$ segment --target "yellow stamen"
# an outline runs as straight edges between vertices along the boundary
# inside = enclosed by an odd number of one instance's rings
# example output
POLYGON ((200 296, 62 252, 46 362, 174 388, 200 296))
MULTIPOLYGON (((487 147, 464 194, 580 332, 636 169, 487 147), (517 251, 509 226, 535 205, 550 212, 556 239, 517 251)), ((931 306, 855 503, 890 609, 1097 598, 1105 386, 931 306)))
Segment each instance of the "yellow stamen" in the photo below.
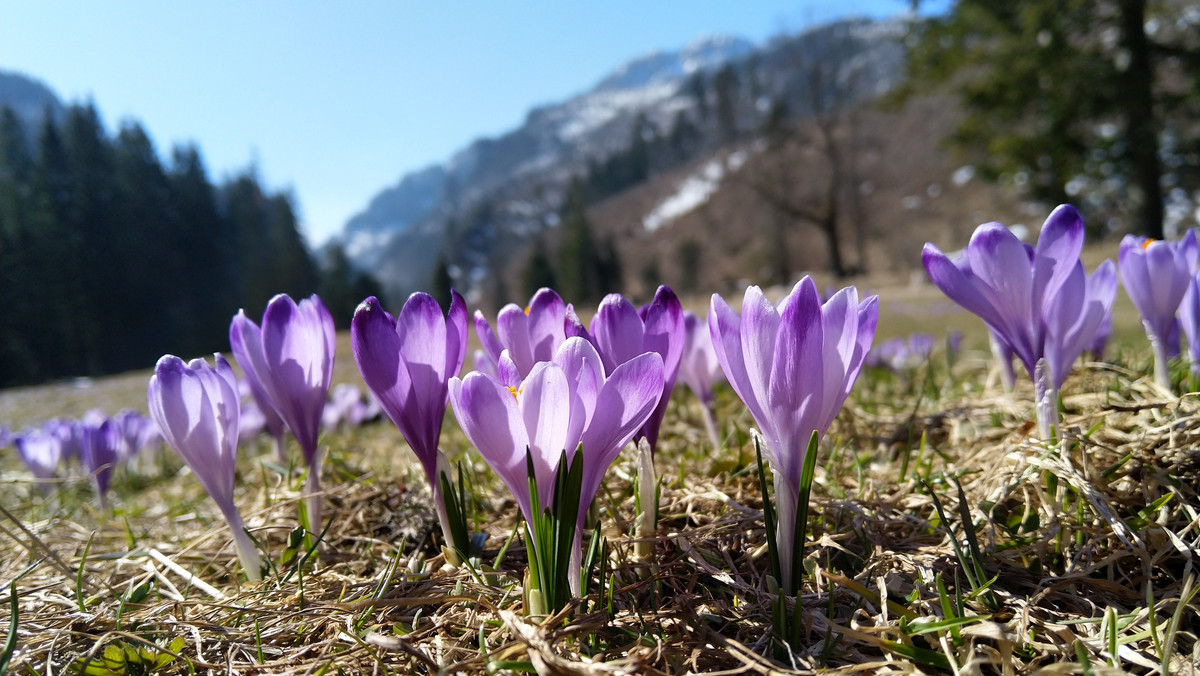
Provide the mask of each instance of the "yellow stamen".
MULTIPOLYGON (((1156 239, 1152 238, 1146 238, 1146 240, 1142 243, 1141 248, 1145 250, 1153 243, 1157 241, 1156 239)), ((529 310, 526 310, 527 315, 529 310)))
POLYGON ((524 308, 524 312, 527 317, 530 313, 530 306, 525 306, 524 308))
POLYGON ((515 401, 519 401, 518 394, 520 393, 516 387, 507 387, 513 397, 515 401))

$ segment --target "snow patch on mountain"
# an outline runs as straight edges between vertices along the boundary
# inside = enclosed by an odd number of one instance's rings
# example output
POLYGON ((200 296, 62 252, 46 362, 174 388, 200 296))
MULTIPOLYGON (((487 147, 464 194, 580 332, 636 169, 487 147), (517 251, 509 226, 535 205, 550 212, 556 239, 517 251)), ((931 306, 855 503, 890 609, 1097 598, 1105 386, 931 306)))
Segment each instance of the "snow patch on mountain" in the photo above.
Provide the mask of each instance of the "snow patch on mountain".
POLYGON ((650 108, 672 97, 679 91, 679 81, 674 81, 648 85, 642 88, 625 90, 601 90, 590 93, 571 102, 564 109, 565 115, 558 129, 558 137, 567 142, 576 140, 612 121, 619 115, 631 110, 640 110, 650 108))
POLYGON ((679 185, 676 191, 664 200, 643 218, 643 227, 648 232, 653 232, 704 204, 718 188, 727 173, 737 171, 745 162, 748 156, 746 151, 736 151, 723 160, 718 158, 705 163, 700 170, 684 179, 679 185))

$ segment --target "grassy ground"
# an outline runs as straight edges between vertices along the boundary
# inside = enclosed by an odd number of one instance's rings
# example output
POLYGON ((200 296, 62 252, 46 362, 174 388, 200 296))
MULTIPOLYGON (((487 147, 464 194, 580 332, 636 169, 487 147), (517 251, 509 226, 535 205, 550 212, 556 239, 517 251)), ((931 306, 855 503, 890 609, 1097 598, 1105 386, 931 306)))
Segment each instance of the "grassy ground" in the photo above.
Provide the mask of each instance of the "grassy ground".
MULTIPOLYGON (((442 446, 465 465, 473 488, 476 529, 490 536, 474 566, 447 568, 432 539, 436 528, 420 470, 390 422, 330 433, 324 439, 327 530, 320 553, 282 565, 303 484, 298 469, 273 466, 268 443, 241 451, 237 503, 275 566, 263 584, 243 583, 228 531, 196 481, 169 456, 143 474, 118 474, 110 512, 97 511, 86 478, 68 478, 48 500, 21 476, 11 455, 1 459, 0 601, 9 609, 9 582, 17 578, 14 674, 70 673, 91 658, 90 673, 492 673, 505 670, 560 674, 739 672, 1195 673, 1200 651, 1195 555, 1200 537, 1200 404, 1194 396, 1172 397, 1147 383, 1148 351, 1139 345, 1106 364, 1083 364, 1063 388, 1064 438, 1053 448, 1034 439, 1032 387, 1023 380, 1013 395, 1000 391, 980 349, 951 362, 941 353, 912 373, 866 372, 821 449, 811 514, 802 605, 804 640, 793 655, 779 654, 770 639, 771 602, 763 580, 769 570, 748 413, 728 388, 720 390, 716 409, 724 447, 710 448, 694 397, 680 388, 667 414, 657 464, 663 487, 652 571, 633 556, 632 454, 619 458, 598 498, 600 524, 610 543, 609 576, 567 616, 534 621, 522 616, 523 543, 510 539, 519 511, 449 417, 442 446)), ((21 424, 92 408, 144 407, 145 373, 128 377, 0 394, 0 421, 21 424)), ((899 285, 884 297, 881 337, 953 327, 970 331, 967 346, 984 346, 977 319, 958 313, 929 311, 939 296, 899 285)), ((346 339, 336 381, 356 382, 346 339)), ((1122 312, 1117 335, 1131 324, 1122 312)))

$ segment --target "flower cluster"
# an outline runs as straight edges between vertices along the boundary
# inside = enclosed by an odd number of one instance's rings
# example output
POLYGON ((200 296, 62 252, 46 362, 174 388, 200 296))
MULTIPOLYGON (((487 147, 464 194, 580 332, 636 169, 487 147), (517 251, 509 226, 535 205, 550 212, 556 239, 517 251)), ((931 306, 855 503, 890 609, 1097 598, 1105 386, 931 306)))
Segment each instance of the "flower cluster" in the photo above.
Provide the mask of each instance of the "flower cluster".
POLYGON ((11 445, 45 493, 49 494, 60 479, 64 478, 75 466, 92 478, 101 505, 107 505, 109 489, 113 474, 119 467, 134 472, 146 472, 152 466, 161 441, 157 426, 148 418, 134 410, 124 410, 110 417, 99 410, 91 410, 78 420, 52 419, 36 427, 26 428, 19 432, 7 434, 0 446, 11 445))
POLYGON ((1001 352, 1010 352, 1020 360, 1044 396, 1039 397, 1039 418, 1043 438, 1049 438, 1056 423, 1058 392, 1079 355, 1094 342, 1097 331, 1111 310, 1116 288, 1116 271, 1111 261, 1105 261, 1089 276, 1080 259, 1084 236, 1084 222, 1075 208, 1064 204, 1053 211, 1043 225, 1036 248, 1022 243, 1008 228, 998 223, 981 224, 972 235, 964 256, 953 260, 929 242, 921 255, 929 277, 948 297, 985 320, 1001 352))
MULTIPOLYGON (((585 589, 582 533, 602 511, 590 509, 613 463, 631 442, 639 443, 638 481, 653 476, 653 459, 676 380, 686 383, 701 403, 714 449, 722 445, 712 414, 713 388, 723 378, 746 407, 756 426, 755 443, 771 469, 773 492, 761 473, 773 581, 779 590, 776 632, 790 642, 801 627, 782 610, 801 590, 808 501, 818 454, 864 366, 906 371, 929 361, 935 338, 924 333, 874 344, 880 302, 851 286, 821 294, 812 278, 804 277, 777 303, 756 286, 746 288, 738 310, 714 293, 705 318, 686 312, 672 290, 660 286, 649 303, 640 307, 621 294, 606 295, 587 322, 551 288, 540 289, 525 307, 507 304, 491 322, 454 291, 445 309, 428 293, 413 293, 395 316, 374 296, 358 305, 349 331, 354 358, 367 390, 345 383, 329 391, 336 343, 332 317, 316 295, 298 303, 282 294, 269 302, 259 324, 240 312, 230 322, 230 344, 244 381, 220 353, 211 361, 163 356, 147 388, 152 427, 132 414, 28 430, 8 436, 36 479, 50 483, 70 457, 87 467, 104 499, 113 466, 142 452, 159 432, 210 494, 230 527, 247 578, 261 577, 261 557, 234 500, 238 443, 266 430, 284 461, 290 433, 307 464, 307 531, 320 529, 321 431, 357 424, 383 413, 391 420, 423 469, 444 533, 446 561, 476 567, 461 474, 456 481, 440 444, 447 407, 479 454, 510 491, 525 523, 527 611, 554 613, 585 589), (471 325, 480 344, 473 371, 462 374, 471 325)), ((1089 275, 1082 262, 1083 220, 1071 206, 1061 206, 1048 217, 1035 247, 1025 244, 998 222, 979 226, 962 256, 951 257, 927 243, 922 259, 930 278, 950 299, 984 319, 1001 360, 1018 359, 1039 387, 1038 415, 1047 439, 1052 437, 1055 396, 1084 349, 1100 350, 1110 330, 1118 267, 1106 260, 1089 275)), ((1163 363, 1179 348, 1181 330, 1194 340, 1200 308, 1196 237, 1190 234, 1178 244, 1126 238, 1120 253, 1121 278, 1163 363)), ((657 481, 637 486, 639 540, 653 541, 657 481)))

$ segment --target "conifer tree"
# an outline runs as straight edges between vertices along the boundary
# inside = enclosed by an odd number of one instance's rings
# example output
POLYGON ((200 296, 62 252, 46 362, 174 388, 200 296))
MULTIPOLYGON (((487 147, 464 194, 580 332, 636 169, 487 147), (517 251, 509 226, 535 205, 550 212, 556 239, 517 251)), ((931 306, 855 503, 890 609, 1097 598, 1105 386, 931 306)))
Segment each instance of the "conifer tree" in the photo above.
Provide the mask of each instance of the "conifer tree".
POLYGON ((567 192, 561 221, 562 239, 559 254, 559 282, 563 297, 570 302, 582 303, 597 300, 601 294, 598 275, 599 259, 595 240, 586 213, 586 197, 583 182, 576 178, 572 180, 567 192))
POLYGON ((535 237, 531 247, 531 251, 522 272, 522 297, 531 297, 539 289, 544 287, 553 288, 558 287, 557 279, 546 246, 544 237, 535 237))
MULTIPOLYGON (((1179 18, 1187 3, 1128 0, 1108 2, 1029 0, 958 0, 946 14, 928 19, 909 55, 907 95, 943 85, 960 100, 965 113, 949 141, 989 179, 1011 178, 1028 196, 1051 203, 1070 200, 1095 213, 1126 218, 1139 230, 1150 237, 1163 237, 1163 183, 1180 183, 1189 162, 1176 167, 1162 165, 1163 150, 1186 158, 1199 105, 1187 90, 1200 74, 1200 23, 1179 18)), ((1105 223, 1106 218, 1086 218, 1087 223, 1105 223)))

